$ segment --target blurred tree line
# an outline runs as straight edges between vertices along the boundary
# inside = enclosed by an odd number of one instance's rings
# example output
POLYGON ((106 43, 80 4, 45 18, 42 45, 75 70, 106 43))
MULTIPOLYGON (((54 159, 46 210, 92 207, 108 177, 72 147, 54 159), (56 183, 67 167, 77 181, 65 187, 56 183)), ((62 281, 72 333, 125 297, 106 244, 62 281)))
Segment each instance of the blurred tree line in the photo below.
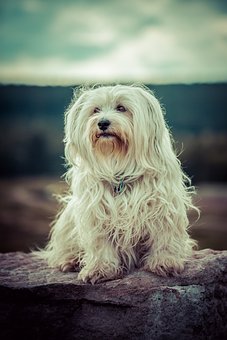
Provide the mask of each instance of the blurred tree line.
MULTIPOLYGON (((6 177, 45 175, 50 176, 58 176, 64 173, 63 144, 63 114, 72 97, 73 89, 69 87, 41 87, 19 86, 0 86, 0 156, 1 160, 0 175, 6 177)), ((163 103, 166 110, 166 118, 176 141, 176 146, 184 168, 194 182, 227 182, 227 116, 226 112, 227 104, 227 84, 196 84, 194 85, 168 85, 150 86, 159 100, 163 103)))

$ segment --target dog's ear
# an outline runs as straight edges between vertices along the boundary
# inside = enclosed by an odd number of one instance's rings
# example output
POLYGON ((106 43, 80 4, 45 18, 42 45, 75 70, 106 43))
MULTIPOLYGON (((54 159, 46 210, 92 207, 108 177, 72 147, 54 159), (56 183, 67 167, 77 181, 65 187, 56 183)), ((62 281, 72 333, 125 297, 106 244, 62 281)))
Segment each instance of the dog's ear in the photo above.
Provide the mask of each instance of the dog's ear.
POLYGON ((145 169, 153 171, 158 174, 165 172, 172 171, 171 168, 178 167, 179 163, 173 149, 171 135, 164 119, 164 114, 160 104, 151 91, 139 87, 138 94, 140 97, 140 106, 142 111, 137 113, 134 117, 135 132, 137 135, 135 139, 137 152, 136 153, 139 159, 137 160, 145 169))
POLYGON ((155 97, 152 92, 147 89, 142 88, 138 87, 136 90, 136 94, 135 98, 137 102, 135 110, 133 119, 134 123, 135 145, 136 153, 136 157, 139 157, 138 162, 142 163, 146 169, 152 167, 153 162, 156 157, 162 143, 163 136, 165 131, 165 123, 162 110, 160 105, 158 101, 155 97))
POLYGON ((86 100, 87 95, 87 91, 83 89, 79 89, 79 90, 75 92, 74 96, 70 105, 68 109, 66 110, 65 115, 65 136, 64 140, 65 144, 65 157, 68 163, 71 165, 75 164, 78 156, 78 152, 80 147, 79 144, 79 140, 75 137, 80 136, 81 132, 80 130, 81 128, 79 121, 78 123, 79 118, 79 114, 86 100))

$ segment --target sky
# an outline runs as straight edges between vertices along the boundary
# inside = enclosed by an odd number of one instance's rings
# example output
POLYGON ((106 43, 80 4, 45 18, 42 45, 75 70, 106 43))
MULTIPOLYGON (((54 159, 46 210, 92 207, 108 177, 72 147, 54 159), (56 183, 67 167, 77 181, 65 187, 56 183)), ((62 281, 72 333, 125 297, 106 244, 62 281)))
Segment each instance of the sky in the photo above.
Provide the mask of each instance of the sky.
POLYGON ((63 0, 0 0, 0 83, 51 85, 68 85, 86 82, 140 82, 157 84, 176 83, 219 82, 227 82, 227 0, 221 0, 63 0))

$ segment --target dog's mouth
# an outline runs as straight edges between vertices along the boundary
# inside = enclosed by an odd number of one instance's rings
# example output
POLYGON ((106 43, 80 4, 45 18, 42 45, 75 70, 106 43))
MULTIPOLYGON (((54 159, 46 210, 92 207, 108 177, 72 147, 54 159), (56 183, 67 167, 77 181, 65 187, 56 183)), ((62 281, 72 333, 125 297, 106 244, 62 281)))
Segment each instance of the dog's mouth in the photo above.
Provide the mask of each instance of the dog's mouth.
POLYGON ((96 136, 98 139, 101 138, 108 138, 106 139, 111 138, 120 138, 115 134, 113 133, 103 132, 102 133, 96 134, 96 136))

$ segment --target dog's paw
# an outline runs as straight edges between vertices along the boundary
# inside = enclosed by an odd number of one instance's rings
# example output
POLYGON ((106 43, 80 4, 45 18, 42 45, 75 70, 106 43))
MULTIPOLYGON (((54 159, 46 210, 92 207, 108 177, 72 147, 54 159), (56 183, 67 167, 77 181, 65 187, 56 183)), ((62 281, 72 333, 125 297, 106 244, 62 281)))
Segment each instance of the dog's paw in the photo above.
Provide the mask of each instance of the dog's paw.
POLYGON ((178 276, 184 269, 184 261, 180 259, 177 259, 173 257, 169 256, 170 257, 165 257, 153 258, 144 265, 143 270, 152 272, 160 276, 166 277, 171 276, 178 276))
POLYGON ((96 269, 94 270, 87 269, 86 266, 79 272, 78 279, 81 280, 86 283, 90 283, 93 285, 97 283, 101 283, 107 281, 115 279, 118 279, 123 276, 121 275, 119 271, 118 273, 112 271, 112 272, 105 271, 96 269))
POLYGON ((63 272, 68 272, 79 271, 79 263, 77 259, 71 259, 73 260, 69 260, 64 263, 60 265, 60 270, 63 272))

